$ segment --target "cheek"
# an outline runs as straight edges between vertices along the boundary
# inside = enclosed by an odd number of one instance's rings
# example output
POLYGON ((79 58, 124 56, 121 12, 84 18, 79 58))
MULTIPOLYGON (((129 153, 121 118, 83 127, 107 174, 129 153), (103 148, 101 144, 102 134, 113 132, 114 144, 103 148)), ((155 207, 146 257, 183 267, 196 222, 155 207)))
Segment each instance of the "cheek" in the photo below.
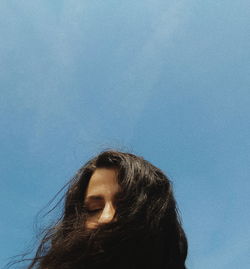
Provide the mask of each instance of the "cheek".
POLYGON ((85 226, 87 229, 96 228, 98 224, 98 221, 100 217, 101 213, 97 214, 96 214, 92 216, 87 216, 85 223, 85 226))
POLYGON ((85 223, 85 228, 88 229, 92 229, 97 227, 98 223, 96 220, 93 220, 87 219, 85 223))

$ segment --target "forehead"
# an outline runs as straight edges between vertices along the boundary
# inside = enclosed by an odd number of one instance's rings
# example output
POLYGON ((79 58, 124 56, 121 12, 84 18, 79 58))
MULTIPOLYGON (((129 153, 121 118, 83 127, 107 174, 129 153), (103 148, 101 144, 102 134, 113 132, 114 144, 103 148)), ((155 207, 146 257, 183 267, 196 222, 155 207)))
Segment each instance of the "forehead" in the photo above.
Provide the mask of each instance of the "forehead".
POLYGON ((108 197, 113 195, 117 193, 119 190, 119 186, 117 180, 117 172, 115 169, 101 168, 97 168, 92 175, 89 182, 86 192, 86 198, 91 195, 99 195, 104 197, 108 197))

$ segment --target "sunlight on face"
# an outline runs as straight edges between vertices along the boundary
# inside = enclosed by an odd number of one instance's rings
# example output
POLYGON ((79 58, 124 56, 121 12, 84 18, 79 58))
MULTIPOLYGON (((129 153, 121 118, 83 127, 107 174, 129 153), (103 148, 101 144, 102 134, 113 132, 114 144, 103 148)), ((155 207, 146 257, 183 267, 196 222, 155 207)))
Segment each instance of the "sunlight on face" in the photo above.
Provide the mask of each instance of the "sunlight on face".
POLYGON ((114 217, 115 213, 115 207, 114 200, 115 194, 117 194, 119 190, 119 186, 117 182, 117 171, 114 169, 101 168, 97 168, 94 172, 91 177, 86 191, 86 195, 84 201, 86 207, 88 212, 88 216, 86 222, 86 228, 90 229, 95 228, 100 224, 108 223, 112 221, 114 217))

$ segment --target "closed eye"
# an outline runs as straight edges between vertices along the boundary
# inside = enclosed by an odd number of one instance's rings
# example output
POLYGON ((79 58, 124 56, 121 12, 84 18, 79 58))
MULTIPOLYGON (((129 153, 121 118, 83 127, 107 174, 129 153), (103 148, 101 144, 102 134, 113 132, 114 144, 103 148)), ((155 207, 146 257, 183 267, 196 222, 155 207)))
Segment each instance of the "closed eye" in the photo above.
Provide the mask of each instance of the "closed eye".
POLYGON ((88 214, 92 215, 97 213, 102 210, 101 207, 100 209, 88 210, 87 211, 88 214))

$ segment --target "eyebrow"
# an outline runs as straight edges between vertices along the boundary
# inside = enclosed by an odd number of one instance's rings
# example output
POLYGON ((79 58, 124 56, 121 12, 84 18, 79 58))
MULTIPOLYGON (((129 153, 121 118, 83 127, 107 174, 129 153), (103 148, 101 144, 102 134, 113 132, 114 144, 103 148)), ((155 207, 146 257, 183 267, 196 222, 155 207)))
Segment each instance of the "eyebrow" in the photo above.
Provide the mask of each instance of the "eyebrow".
POLYGON ((105 198, 103 196, 97 195, 92 195, 88 196, 85 200, 85 203, 92 201, 101 201, 105 198))
MULTIPOLYGON (((88 203, 92 201, 98 201, 96 202, 101 201, 105 200, 104 199, 104 196, 98 195, 91 195, 87 197, 86 198, 84 202, 84 203, 88 203)), ((120 193, 121 192, 118 192, 115 194, 114 195, 113 199, 115 203, 117 200, 117 198, 120 193)))

